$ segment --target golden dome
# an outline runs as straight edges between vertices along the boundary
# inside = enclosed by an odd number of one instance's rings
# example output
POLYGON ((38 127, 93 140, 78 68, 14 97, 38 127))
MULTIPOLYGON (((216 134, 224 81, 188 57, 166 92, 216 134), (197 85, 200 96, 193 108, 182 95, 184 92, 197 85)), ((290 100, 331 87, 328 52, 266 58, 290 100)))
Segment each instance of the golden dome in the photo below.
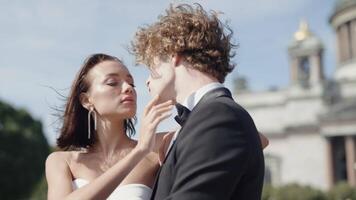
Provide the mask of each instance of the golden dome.
POLYGON ((310 32, 309 27, 306 21, 302 20, 300 23, 299 29, 294 35, 294 39, 298 41, 301 41, 313 35, 313 34, 310 32))

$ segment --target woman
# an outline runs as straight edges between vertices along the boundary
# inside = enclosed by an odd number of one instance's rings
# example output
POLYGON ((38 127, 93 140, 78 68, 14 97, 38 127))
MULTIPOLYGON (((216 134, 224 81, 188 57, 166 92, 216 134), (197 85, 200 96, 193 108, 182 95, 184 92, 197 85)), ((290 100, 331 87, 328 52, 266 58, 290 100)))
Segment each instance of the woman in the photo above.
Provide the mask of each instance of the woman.
MULTIPOLYGON (((95 54, 87 58, 73 83, 63 117, 63 126, 57 142, 58 147, 64 151, 53 152, 46 160, 46 176, 48 184, 48 200, 63 199, 129 199, 146 200, 150 198, 152 185, 159 166, 159 162, 163 159, 173 134, 155 134, 158 123, 169 116, 174 103, 172 100, 157 105, 158 96, 154 98, 146 107, 143 114, 139 140, 136 141, 130 138, 134 133, 133 119, 136 112, 136 93, 134 87, 134 81, 128 70, 120 60, 115 57, 103 54, 95 54)), ((263 148, 268 145, 268 140, 261 135, 263 148)))
POLYGON ((157 96, 148 104, 144 111, 140 134, 138 142, 129 137, 135 132, 132 120, 136 112, 136 92, 134 88, 134 81, 128 70, 120 60, 112 56, 101 54, 94 54, 87 59, 73 83, 63 117, 63 125, 57 144, 63 151, 55 152, 50 155, 46 162, 46 176, 48 184, 48 199, 104 199, 109 198, 121 199, 133 198, 145 199, 149 198, 155 175, 159 166, 157 156, 154 152, 162 140, 162 135, 156 136, 155 131, 158 123, 170 115, 170 111, 173 107, 173 102, 169 101, 156 105, 157 96), (127 194, 132 195, 127 198, 127 194))

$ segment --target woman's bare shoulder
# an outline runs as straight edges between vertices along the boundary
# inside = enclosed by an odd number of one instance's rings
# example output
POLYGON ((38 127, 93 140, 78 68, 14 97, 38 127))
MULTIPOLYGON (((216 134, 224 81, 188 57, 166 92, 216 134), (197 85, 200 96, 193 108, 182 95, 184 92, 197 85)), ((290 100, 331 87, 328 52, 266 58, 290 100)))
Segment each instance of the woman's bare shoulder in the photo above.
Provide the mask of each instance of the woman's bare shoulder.
POLYGON ((46 168, 51 167, 52 167, 59 166, 57 167, 68 165, 68 162, 71 160, 73 152, 69 151, 57 151, 53 152, 47 157, 46 162, 46 168))
POLYGON ((46 170, 46 178, 48 183, 51 184, 58 182, 58 180, 63 179, 65 176, 69 181, 71 178, 71 172, 70 167, 68 161, 72 157, 71 152, 61 151, 58 151, 51 153, 47 158, 45 165, 46 170))
POLYGON ((73 162, 75 163, 78 159, 87 154, 88 154, 88 152, 83 150, 77 150, 73 151, 56 151, 51 153, 47 158, 46 163, 46 167, 49 165, 61 165, 62 167, 66 165, 68 168, 73 162))

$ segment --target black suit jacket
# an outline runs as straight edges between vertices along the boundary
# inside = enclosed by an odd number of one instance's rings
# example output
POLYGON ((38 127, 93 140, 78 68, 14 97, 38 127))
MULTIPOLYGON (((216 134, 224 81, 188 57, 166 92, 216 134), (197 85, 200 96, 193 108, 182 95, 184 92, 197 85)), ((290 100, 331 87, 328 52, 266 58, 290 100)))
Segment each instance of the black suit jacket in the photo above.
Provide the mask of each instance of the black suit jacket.
POLYGON ((203 97, 191 112, 186 122, 183 126, 163 165, 160 170, 154 186, 152 200, 226 200, 230 199, 245 200, 257 200, 261 198, 261 193, 263 184, 264 168, 264 160, 260 140, 256 128, 252 119, 248 113, 232 99, 231 94, 227 88, 218 88, 204 95, 203 97))

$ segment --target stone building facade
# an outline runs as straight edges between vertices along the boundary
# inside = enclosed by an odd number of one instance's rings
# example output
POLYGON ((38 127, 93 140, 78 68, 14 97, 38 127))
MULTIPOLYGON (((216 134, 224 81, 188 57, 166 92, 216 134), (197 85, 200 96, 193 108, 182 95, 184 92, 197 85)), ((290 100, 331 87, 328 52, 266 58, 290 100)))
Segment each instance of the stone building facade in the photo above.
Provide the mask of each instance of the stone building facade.
POLYGON ((255 92, 247 90, 239 90, 235 92, 235 100, 247 109, 255 121, 257 128, 269 138, 271 144, 265 149, 266 169, 265 181, 277 186, 289 183, 298 183, 304 185, 310 185, 322 189, 327 189, 340 181, 345 181, 356 187, 356 0, 337 0, 334 10, 329 20, 330 24, 335 31, 338 63, 332 76, 326 80, 323 70, 323 54, 324 48, 321 40, 309 30, 308 26, 304 21, 300 25, 299 30, 295 33, 292 41, 288 47, 288 51, 290 63, 290 84, 283 89, 255 92))

